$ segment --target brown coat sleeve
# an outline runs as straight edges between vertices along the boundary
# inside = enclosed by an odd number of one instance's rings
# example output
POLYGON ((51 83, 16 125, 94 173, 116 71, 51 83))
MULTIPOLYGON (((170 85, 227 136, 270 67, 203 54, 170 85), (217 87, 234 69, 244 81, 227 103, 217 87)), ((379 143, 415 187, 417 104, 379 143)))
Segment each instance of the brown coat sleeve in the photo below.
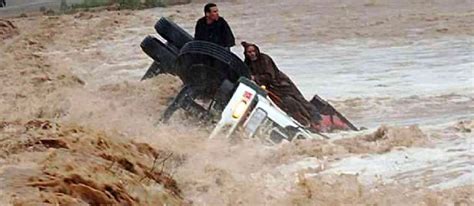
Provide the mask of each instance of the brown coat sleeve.
POLYGON ((257 63, 255 70, 256 70, 256 74, 254 74, 256 82, 261 85, 267 85, 265 86, 273 85, 275 80, 277 80, 278 74, 278 70, 272 59, 267 55, 263 54, 261 54, 261 56, 258 62, 257 63))

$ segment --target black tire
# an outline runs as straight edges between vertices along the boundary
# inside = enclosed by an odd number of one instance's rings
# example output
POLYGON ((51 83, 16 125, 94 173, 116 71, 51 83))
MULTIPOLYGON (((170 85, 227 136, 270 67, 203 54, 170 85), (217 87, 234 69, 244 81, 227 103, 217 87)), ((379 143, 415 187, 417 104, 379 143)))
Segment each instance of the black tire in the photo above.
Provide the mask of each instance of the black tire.
POLYGON ((199 96, 203 98, 213 98, 223 81, 227 80, 235 84, 241 76, 249 78, 250 75, 248 67, 234 54, 222 47, 213 43, 202 41, 191 41, 182 48, 178 56, 176 66, 176 73, 181 79, 185 85, 191 85, 199 96))
POLYGON ((155 25, 155 29, 157 32, 159 34, 170 43, 174 45, 178 50, 182 48, 185 44, 193 40, 193 37, 188 33, 176 24, 173 22, 169 20, 164 17, 162 17, 155 25))
MULTIPOLYGON (((159 40, 151 36, 147 36, 142 42, 140 46, 144 52, 156 62, 159 62, 159 67, 151 65, 149 69, 155 69, 159 68, 161 70, 159 73, 165 73, 176 74, 175 68, 175 64, 177 57, 177 55, 175 51, 159 40)), ((152 73, 156 73, 158 72, 153 71, 149 71, 152 73)))
POLYGON ((226 68, 218 68, 222 69, 230 70, 233 76, 226 78, 235 83, 241 76, 245 77, 250 78, 250 71, 246 64, 237 56, 225 48, 213 43, 205 41, 191 41, 184 46, 180 51, 178 56, 178 60, 189 55, 203 55, 214 59, 219 61, 227 66, 226 68))
POLYGON ((178 53, 179 55, 179 49, 169 42, 166 42, 166 44, 167 48, 171 50, 173 53, 177 55, 178 53))

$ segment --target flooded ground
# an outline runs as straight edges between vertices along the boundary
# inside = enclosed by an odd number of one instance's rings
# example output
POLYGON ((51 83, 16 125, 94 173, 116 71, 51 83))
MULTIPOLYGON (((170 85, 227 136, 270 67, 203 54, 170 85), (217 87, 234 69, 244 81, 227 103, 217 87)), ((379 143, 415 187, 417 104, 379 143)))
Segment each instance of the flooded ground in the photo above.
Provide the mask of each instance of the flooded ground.
MULTIPOLYGON (((263 52, 273 57, 280 69, 289 75, 307 97, 317 94, 328 100, 358 126, 369 128, 363 131, 333 133, 331 141, 309 140, 270 146, 253 139, 231 144, 224 139, 207 140, 208 130, 179 113, 170 124, 155 126, 156 121, 180 86, 179 80, 171 76, 162 76, 143 82, 139 81, 151 62, 138 46, 146 35, 156 35, 152 25, 162 16, 168 16, 192 34, 194 22, 202 13, 200 3, 139 11, 108 11, 48 17, 43 16, 11 19, 20 33, 2 41, 0 62, 2 85, 0 104, 1 120, 7 122, 1 128, 0 144, 6 153, 0 153, 0 198, 7 204, 22 199, 17 197, 23 191, 33 191, 43 194, 54 189, 41 190, 24 184, 25 180, 42 172, 43 163, 61 164, 52 154, 59 153, 68 159, 77 157, 73 150, 49 149, 32 150, 10 143, 12 137, 44 137, 52 134, 38 129, 23 132, 21 123, 40 118, 55 122, 66 128, 73 128, 93 140, 100 138, 115 142, 117 138, 146 143, 173 156, 169 161, 162 160, 161 170, 176 180, 178 190, 169 203, 178 204, 174 198, 193 205, 345 205, 349 204, 408 205, 474 205, 473 137, 474 121, 474 58, 472 1, 439 2, 435 1, 377 1, 355 2, 309 1, 236 1, 219 3, 221 15, 225 16, 239 41, 244 40, 257 43, 263 52), (9 175, 16 171, 23 172, 17 177, 9 175)), ((136 158, 142 156, 115 151, 113 146, 108 151, 116 157, 124 157, 135 165, 145 164, 133 175, 122 169, 120 174, 133 181, 153 166, 152 157, 136 158)), ((99 180, 110 175, 110 156, 88 166, 96 169, 99 185, 112 183, 99 180)), ((53 181, 62 175, 78 174, 87 179, 96 179, 72 164, 57 169, 53 181)), ((148 197, 135 192, 164 191, 155 185, 147 185, 146 189, 131 189, 125 185, 122 192, 138 199, 148 197)), ((66 136, 64 140, 71 148, 76 148, 75 136, 66 136)), ((73 191, 67 194, 80 203, 84 198, 73 191)), ((231 50, 241 56, 242 49, 237 46, 231 50)), ((49 198, 61 200, 62 196, 47 194, 49 198)), ((53 135, 68 134, 69 129, 53 135)), ((100 154, 97 148, 89 150, 100 154)), ((23 199, 36 199, 41 195, 23 199)), ((116 181, 115 177, 106 180, 116 181)))

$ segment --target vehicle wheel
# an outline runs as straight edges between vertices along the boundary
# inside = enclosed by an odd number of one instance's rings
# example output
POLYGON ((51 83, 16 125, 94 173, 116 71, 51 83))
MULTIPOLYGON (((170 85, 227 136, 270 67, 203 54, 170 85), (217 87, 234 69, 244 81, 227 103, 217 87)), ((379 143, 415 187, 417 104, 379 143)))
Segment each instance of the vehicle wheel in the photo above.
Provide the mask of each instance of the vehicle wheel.
POLYGON ((161 73, 166 73, 175 74, 175 64, 177 57, 176 52, 171 48, 154 37, 148 36, 142 41, 141 46, 142 50, 156 62, 159 62, 154 65, 150 66, 149 70, 152 69, 153 71, 148 72, 144 75, 150 74, 161 73), (161 70, 157 72, 156 69, 161 70))
POLYGON ((155 29, 162 37, 175 46, 178 50, 182 48, 185 44, 193 40, 193 37, 188 33, 176 24, 173 22, 169 20, 164 17, 162 17, 155 25, 155 29))
POLYGON ((223 66, 220 68, 214 68, 216 69, 223 70, 230 75, 225 79, 229 79, 231 82, 235 82, 242 76, 250 78, 250 71, 246 64, 238 57, 233 53, 218 45, 210 42, 204 41, 191 41, 184 46, 181 50, 178 56, 178 61, 185 59, 190 59, 194 62, 201 62, 206 64, 210 64, 211 67, 216 66, 218 67, 223 66), (197 58, 205 56, 208 60, 197 58), (216 63, 216 59, 218 61, 217 65, 212 65, 212 63, 216 63))

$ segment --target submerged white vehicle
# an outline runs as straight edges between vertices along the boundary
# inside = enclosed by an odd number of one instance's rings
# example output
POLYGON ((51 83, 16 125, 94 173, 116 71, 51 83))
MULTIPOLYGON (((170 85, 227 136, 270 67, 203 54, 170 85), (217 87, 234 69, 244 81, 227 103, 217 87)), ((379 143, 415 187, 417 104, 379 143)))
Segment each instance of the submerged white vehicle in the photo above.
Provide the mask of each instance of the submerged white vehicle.
MULTIPOLYGON (((210 42, 196 41, 185 31, 177 25, 165 18, 161 18, 155 25, 155 29, 165 42, 153 36, 148 36, 141 42, 141 47, 146 54, 154 60, 142 79, 147 79, 163 73, 174 75, 179 77, 183 83, 182 89, 163 113, 161 121, 166 122, 176 110, 183 109, 198 118, 212 122, 216 115, 219 120, 211 134, 210 138, 221 136, 229 137, 237 131, 242 131, 247 137, 262 136, 275 143, 285 140, 292 141, 296 139, 323 138, 328 137, 317 132, 312 132, 300 124, 286 113, 276 106, 268 96, 266 91, 250 80, 250 71, 246 64, 237 56, 225 48, 210 42), (199 104, 199 99, 211 102, 207 105, 199 104)), ((352 124, 339 113, 328 103, 316 95, 310 102, 318 109, 322 117, 320 124, 323 128, 339 128, 357 130, 352 124)))
POLYGON ((297 139, 327 138, 327 136, 317 133, 310 132, 286 113, 277 107, 268 96, 266 91, 247 78, 243 77, 238 80, 238 86, 229 102, 222 112, 220 120, 212 132, 209 138, 214 138, 220 136, 230 137, 238 130, 247 137, 251 138, 257 136, 263 137, 274 143, 279 143, 284 140, 289 141, 297 139))

